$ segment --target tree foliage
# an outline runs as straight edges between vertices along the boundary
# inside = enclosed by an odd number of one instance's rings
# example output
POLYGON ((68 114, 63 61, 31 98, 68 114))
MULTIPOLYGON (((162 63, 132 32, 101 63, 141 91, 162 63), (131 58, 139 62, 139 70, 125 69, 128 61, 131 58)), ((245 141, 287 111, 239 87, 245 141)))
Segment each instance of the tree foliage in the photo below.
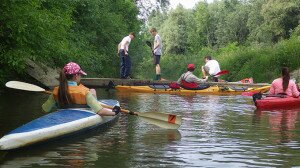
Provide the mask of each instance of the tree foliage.
MULTIPOLYGON (((270 67, 285 65, 293 67, 300 66, 299 61, 288 61, 279 55, 295 54, 290 58, 299 57, 298 50, 294 48, 298 43, 297 38, 300 34, 300 0, 221 0, 210 3, 201 0, 193 9, 185 9, 181 4, 174 9, 169 9, 170 0, 82 0, 21 0, 2 0, 0 4, 0 80, 6 78, 10 72, 22 73, 26 65, 25 60, 30 59, 45 63, 50 66, 62 66, 69 61, 77 62, 93 77, 117 77, 119 72, 119 60, 116 54, 117 44, 130 32, 135 31, 137 36, 130 45, 130 53, 133 61, 133 76, 144 78, 149 76, 149 71, 154 72, 154 68, 152 64, 151 50, 144 44, 145 40, 153 40, 149 33, 149 29, 156 27, 163 41, 162 73, 167 73, 173 79, 174 67, 183 66, 187 63, 192 62, 198 64, 203 64, 203 55, 209 54, 218 59, 227 68, 233 64, 241 70, 234 68, 233 72, 239 77, 246 75, 260 75, 256 73, 250 74, 251 68, 247 65, 261 62, 270 67), (175 62, 181 65, 170 64, 164 61, 175 62), (269 61, 275 61, 276 64, 268 65, 269 61), (258 50, 257 54, 252 50, 258 50)), ((236 78, 229 75, 228 78, 232 80, 236 78)), ((274 75, 265 75, 269 77, 274 75)))
POLYGON ((134 31, 138 32, 141 24, 137 17, 139 11, 135 3, 129 0, 120 1, 116 0, 67 0, 63 1, 57 0, 24 0, 20 1, 2 0, 0 4, 1 11, 0 16, 0 62, 1 68, 9 69, 13 71, 22 72, 26 65, 26 59, 31 59, 37 61, 43 62, 51 66, 61 66, 70 61, 74 61, 80 63, 86 70, 92 74, 100 76, 117 76, 118 72, 118 62, 116 62, 116 47, 120 40, 130 32, 134 31))
MULTIPOLYGON (((270 80, 278 75, 276 70, 281 68, 281 66, 289 66, 292 70, 300 67, 300 62, 296 59, 300 54, 296 46, 299 41, 296 37, 300 35, 300 15, 299 11, 300 5, 300 1, 295 0, 222 0, 212 3, 200 2, 192 9, 186 9, 181 6, 159 15, 151 16, 148 23, 149 27, 157 27, 164 44, 164 51, 161 65, 163 73, 168 77, 175 80, 174 73, 178 75, 185 71, 186 64, 193 63, 200 65, 204 64, 203 58, 207 53, 220 61, 222 67, 231 70, 231 75, 227 75, 227 79, 232 81, 251 76, 255 78, 260 82, 270 80), (174 71, 175 65, 169 63, 176 62, 176 70, 180 65, 181 72, 174 71), (266 68, 271 72, 264 72, 266 68)), ((148 68, 150 57, 142 63, 143 70, 148 68)))

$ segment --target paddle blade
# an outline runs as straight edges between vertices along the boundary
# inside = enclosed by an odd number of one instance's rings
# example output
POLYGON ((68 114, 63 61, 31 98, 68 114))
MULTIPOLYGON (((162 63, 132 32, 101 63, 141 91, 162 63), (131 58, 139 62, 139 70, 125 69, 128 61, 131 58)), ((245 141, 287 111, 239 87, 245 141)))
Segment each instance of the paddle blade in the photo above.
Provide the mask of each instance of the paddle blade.
POLYGON ((151 49, 152 47, 152 45, 150 41, 146 41, 146 43, 151 49))
POLYGON ((219 72, 215 75, 214 76, 227 74, 230 72, 227 70, 223 70, 219 72))
POLYGON ((30 91, 43 92, 46 90, 38 86, 31 84, 23 82, 17 81, 10 81, 5 84, 7 86, 5 87, 16 89, 30 91))
POLYGON ((182 120, 181 116, 171 114, 155 112, 147 112, 143 113, 138 113, 138 116, 143 120, 149 123, 153 124, 162 128, 169 129, 178 129, 181 125, 182 120))
POLYGON ((250 91, 248 92, 242 92, 242 94, 240 95, 245 96, 252 96, 257 93, 260 93, 257 91, 250 91))

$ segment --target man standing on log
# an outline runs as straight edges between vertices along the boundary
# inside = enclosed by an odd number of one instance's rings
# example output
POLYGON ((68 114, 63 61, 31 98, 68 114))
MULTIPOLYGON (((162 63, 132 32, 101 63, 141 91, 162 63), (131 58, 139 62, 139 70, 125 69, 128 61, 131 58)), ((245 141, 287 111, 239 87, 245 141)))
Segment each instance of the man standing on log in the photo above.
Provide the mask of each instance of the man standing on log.
POLYGON ((156 72, 155 80, 161 80, 161 75, 160 62, 160 58, 162 54, 162 42, 160 37, 156 29, 157 28, 152 28, 151 30, 150 28, 150 33, 154 38, 154 45, 152 50, 154 61, 155 68, 156 72))
POLYGON ((130 76, 131 65, 131 61, 130 57, 128 53, 129 45, 131 41, 135 36, 134 32, 131 32, 128 36, 124 37, 120 43, 119 42, 118 49, 118 54, 120 57, 120 78, 125 79, 131 79, 130 76))

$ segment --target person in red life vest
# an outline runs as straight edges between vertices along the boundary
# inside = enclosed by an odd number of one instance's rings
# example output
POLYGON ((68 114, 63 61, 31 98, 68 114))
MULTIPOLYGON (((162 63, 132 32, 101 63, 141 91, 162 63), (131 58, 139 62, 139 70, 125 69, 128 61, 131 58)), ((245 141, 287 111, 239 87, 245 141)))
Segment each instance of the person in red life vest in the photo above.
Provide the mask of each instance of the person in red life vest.
POLYGON ((281 77, 274 80, 271 85, 269 92, 270 95, 277 94, 285 94, 288 96, 297 97, 299 96, 299 92, 297 88, 297 86, 294 81, 290 79, 289 69, 287 67, 283 67, 281 71, 281 77))
POLYGON ((96 113, 102 116, 110 116, 117 115, 121 110, 119 106, 115 106, 112 111, 104 108, 101 105, 97 100, 96 92, 94 89, 90 89, 81 84, 79 84, 81 79, 81 75, 87 75, 80 67, 79 65, 73 62, 69 62, 71 63, 66 64, 62 70, 60 74, 59 81, 60 82, 59 86, 55 87, 52 94, 51 94, 46 102, 42 105, 42 109, 46 112, 50 112, 55 106, 58 108, 71 108, 87 106, 87 105, 96 113))
POLYGON ((194 75, 193 72, 195 69, 195 68, 194 64, 188 64, 187 68, 187 72, 181 75, 177 82, 179 84, 184 88, 187 89, 196 89, 198 88, 200 83, 203 83, 207 81, 208 77, 207 75, 205 79, 201 79, 194 75))

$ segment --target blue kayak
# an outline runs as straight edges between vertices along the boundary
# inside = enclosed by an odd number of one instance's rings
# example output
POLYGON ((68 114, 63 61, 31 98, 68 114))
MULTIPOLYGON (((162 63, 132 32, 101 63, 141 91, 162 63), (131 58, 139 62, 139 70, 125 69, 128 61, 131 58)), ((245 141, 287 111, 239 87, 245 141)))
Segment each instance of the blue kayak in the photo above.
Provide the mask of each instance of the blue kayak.
MULTIPOLYGON (((104 125, 117 119, 119 115, 113 116, 100 116, 87 108, 81 108, 75 109, 64 109, 53 112, 41 117, 34 120, 22 126, 15 129, 4 136, 0 140, 0 150, 9 150, 27 146, 52 139, 77 133, 85 130, 90 129, 104 125)), ((100 103, 110 106, 118 105, 119 107, 119 102, 115 100, 100 100, 100 103)))

